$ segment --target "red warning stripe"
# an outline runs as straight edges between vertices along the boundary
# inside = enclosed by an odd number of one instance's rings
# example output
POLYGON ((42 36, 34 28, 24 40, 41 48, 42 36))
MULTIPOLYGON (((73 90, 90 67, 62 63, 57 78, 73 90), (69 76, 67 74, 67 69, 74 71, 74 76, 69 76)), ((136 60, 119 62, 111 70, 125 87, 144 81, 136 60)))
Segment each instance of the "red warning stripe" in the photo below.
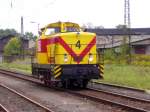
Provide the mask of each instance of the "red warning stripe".
POLYGON ((76 54, 69 46, 62 38, 58 38, 58 41, 63 47, 72 57, 76 57, 77 55, 76 54))
POLYGON ((80 62, 84 57, 96 43, 96 38, 94 37, 89 43, 85 49, 78 55, 74 52, 64 40, 60 37, 54 37, 56 38, 46 39, 42 39, 38 40, 41 41, 41 51, 39 52, 47 52, 47 48, 46 48, 48 44, 53 44, 57 43, 61 44, 66 51, 73 57, 75 61, 79 64, 80 62))
POLYGON ((94 37, 83 51, 81 52, 80 57, 82 57, 83 58, 90 50, 96 43, 96 38, 94 37))

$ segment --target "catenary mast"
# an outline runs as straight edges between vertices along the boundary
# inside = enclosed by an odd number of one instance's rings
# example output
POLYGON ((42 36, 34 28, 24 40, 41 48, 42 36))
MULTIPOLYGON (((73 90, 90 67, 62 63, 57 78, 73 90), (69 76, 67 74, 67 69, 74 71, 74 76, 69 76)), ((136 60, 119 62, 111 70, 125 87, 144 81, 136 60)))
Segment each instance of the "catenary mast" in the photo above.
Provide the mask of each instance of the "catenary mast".
POLYGON ((128 26, 126 27, 129 28, 131 27, 130 14, 130 0, 124 0, 125 4, 124 2, 124 25, 128 26))
POLYGON ((131 34, 131 28, 130 30, 131 26, 130 13, 130 0, 124 0, 124 25, 125 25, 127 29, 126 29, 128 33, 128 38, 129 52, 129 58, 128 63, 130 64, 132 60, 131 59, 131 37, 130 32, 131 34))

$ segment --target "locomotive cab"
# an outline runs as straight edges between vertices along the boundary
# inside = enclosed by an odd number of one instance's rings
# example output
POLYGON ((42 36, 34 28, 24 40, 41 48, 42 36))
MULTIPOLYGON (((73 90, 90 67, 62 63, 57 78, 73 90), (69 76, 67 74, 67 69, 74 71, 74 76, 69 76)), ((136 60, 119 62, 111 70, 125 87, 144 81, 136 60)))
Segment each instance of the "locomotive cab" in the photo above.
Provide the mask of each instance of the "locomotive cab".
POLYGON ((86 87, 87 84, 91 79, 95 79, 102 78, 103 70, 104 69, 102 64, 99 64, 98 57, 98 55, 96 51, 96 37, 95 33, 83 32, 78 24, 69 22, 55 22, 57 23, 52 23, 41 29, 42 32, 40 37, 37 41, 36 60, 37 61, 32 64, 32 69, 33 75, 38 76, 42 80, 44 81, 46 85, 50 85, 54 82, 61 83, 64 87, 77 86, 86 87))

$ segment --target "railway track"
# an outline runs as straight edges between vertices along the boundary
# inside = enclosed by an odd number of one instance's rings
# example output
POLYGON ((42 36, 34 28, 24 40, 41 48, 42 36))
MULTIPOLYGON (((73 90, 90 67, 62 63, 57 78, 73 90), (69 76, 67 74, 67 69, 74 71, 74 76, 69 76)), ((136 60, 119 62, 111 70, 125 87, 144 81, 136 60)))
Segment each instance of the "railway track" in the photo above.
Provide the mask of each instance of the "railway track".
POLYGON ((142 89, 133 88, 133 87, 122 86, 115 84, 104 83, 100 82, 97 82, 93 81, 95 82, 91 81, 91 85, 95 85, 108 87, 120 89, 124 89, 138 92, 142 92, 142 93, 146 91, 142 89))
MULTIPOLYGON (((91 81, 90 85, 91 87, 90 88, 93 86, 97 85, 98 86, 102 86, 114 88, 128 90, 132 90, 130 91, 145 93, 145 90, 135 88, 124 86, 122 86, 114 84, 103 83, 99 82, 95 82, 91 81)), ((0 69, 0 73, 9 75, 14 75, 14 77, 19 78, 25 78, 27 80, 31 81, 36 80, 36 82, 38 78, 36 77, 34 77, 28 74, 29 75, 25 75, 25 74, 13 71, 10 71, 4 69, 0 69), (30 79, 31 77, 32 79, 33 80, 30 79), (9 71, 9 74, 8 73, 9 71)))
POLYGON ((88 87, 91 88, 99 90, 102 90, 115 93, 129 96, 138 98, 143 99, 145 99, 150 100, 150 95, 148 91, 149 90, 139 89, 135 88, 126 86, 122 86, 114 84, 105 83, 99 82, 92 82, 94 83, 89 83, 88 87))
MULTIPOLYGON (((88 99, 93 100, 99 102, 103 102, 103 103, 111 105, 116 106, 124 110, 137 112, 149 112, 150 110, 150 100, 148 100, 132 97, 131 96, 127 96, 115 93, 108 92, 100 90, 96 90, 91 88, 84 90, 68 90, 60 88, 56 88, 58 89, 56 90, 65 91, 72 94, 88 99)), ((14 72, 9 73, 9 71, 5 71, 4 69, 3 73, 5 74, 8 74, 14 77, 14 76, 18 78, 22 78, 20 79, 31 81, 35 83, 39 83, 37 80, 36 82, 37 78, 36 80, 32 77, 16 74, 12 73, 14 72)), ((2 73, 1 70, 0 73, 2 73)))
POLYGON ((10 88, 3 84, 0 84, 1 96, 0 94, 1 99, 0 102, 6 105, 5 107, 7 107, 7 109, 2 107, 1 105, 1 108, 3 108, 2 112, 4 111, 5 112, 16 112, 27 111, 42 112, 55 112, 53 111, 39 103, 26 96, 25 96, 22 94, 18 92, 11 88, 10 88))
POLYGON ((88 90, 87 88, 87 93, 97 97, 107 98, 107 100, 115 102, 122 105, 122 104, 130 108, 136 108, 138 110, 145 111, 147 111, 145 112, 150 111, 150 100, 143 99, 129 96, 128 95, 124 95, 116 93, 110 92, 103 90, 99 90, 91 88, 89 88, 88 90), (139 106, 140 104, 140 108, 139 106))
MULTIPOLYGON (((91 81, 90 85, 93 86, 93 85, 96 86, 94 85, 109 87, 115 88, 120 89, 118 88, 122 89, 131 90, 131 91, 145 93, 145 90, 141 89, 133 88, 134 87, 121 86, 119 85, 106 83, 91 81)), ((38 78, 36 77, 34 77, 28 74, 29 75, 26 74, 13 71, 9 71, 5 69, 0 69, 0 73, 10 75, 8 74, 13 75, 14 75, 14 78, 16 75, 16 78, 23 78, 21 77, 26 78, 26 80, 30 79, 28 80, 31 81, 30 78, 32 78, 32 80, 35 79, 37 81, 38 78), (6 73, 10 72, 9 73, 9 74, 6 73)))
POLYGON ((36 82, 37 83, 42 84, 41 81, 37 78, 30 75, 25 74, 13 71, 11 71, 4 69, 0 69, 0 74, 4 74, 8 76, 13 76, 13 77, 21 79, 35 83, 36 82))
POLYGON ((0 112, 9 112, 4 106, 0 104, 0 112))

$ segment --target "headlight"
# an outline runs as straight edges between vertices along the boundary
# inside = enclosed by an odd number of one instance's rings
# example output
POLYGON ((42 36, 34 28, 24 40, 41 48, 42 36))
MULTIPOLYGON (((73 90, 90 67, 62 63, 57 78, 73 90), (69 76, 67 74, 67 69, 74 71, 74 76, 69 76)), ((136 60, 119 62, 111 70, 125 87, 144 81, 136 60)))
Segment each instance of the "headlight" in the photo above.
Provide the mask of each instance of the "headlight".
POLYGON ((68 61, 68 57, 67 54, 64 54, 64 62, 67 62, 68 61))
POLYGON ((89 56, 89 60, 90 62, 93 61, 93 56, 90 52, 89 56))

